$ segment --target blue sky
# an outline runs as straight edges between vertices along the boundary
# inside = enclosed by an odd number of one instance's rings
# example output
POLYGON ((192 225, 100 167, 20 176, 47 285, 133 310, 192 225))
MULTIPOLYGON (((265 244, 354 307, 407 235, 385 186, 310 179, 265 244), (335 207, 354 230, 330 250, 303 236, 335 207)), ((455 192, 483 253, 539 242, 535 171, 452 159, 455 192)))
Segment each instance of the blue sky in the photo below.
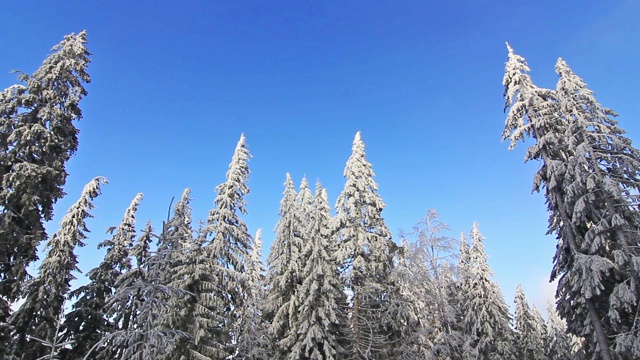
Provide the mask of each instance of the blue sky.
POLYGON ((327 188, 333 204, 344 184, 342 174, 355 132, 361 129, 386 208, 383 214, 395 236, 400 228, 408 229, 433 207, 452 228, 451 237, 468 231, 476 220, 486 238, 486 251, 509 305, 519 281, 530 299, 543 307, 555 241, 545 236, 547 216, 543 196, 530 194, 532 177, 539 164, 523 164, 525 144, 510 153, 500 139, 504 121, 501 79, 506 58, 505 40, 530 62, 534 82, 541 86, 555 87, 554 61, 560 56, 596 91, 600 103, 617 111, 621 125, 632 139, 640 139, 640 83, 640 1, 386 1, 187 1, 179 2, 136 1, 70 2, 20 1, 4 7, 0 15, 0 88, 16 83, 12 68, 32 73, 63 35, 87 29, 91 56, 89 95, 83 102, 84 119, 77 124, 81 130, 79 151, 69 164, 68 197, 57 204, 57 222, 92 177, 103 174, 110 180, 96 204, 88 246, 78 251, 85 273, 99 262, 103 254, 95 248, 108 226, 117 225, 126 206, 138 191, 146 194, 138 216, 140 228, 149 218, 158 226, 165 217, 172 196, 179 197, 184 187, 191 187, 195 219, 205 219, 214 197, 213 187, 222 182, 236 142, 243 131, 253 155, 246 221, 252 231, 262 227, 267 253, 273 234, 286 171, 291 173, 297 184, 304 174, 312 184, 319 178, 327 188))

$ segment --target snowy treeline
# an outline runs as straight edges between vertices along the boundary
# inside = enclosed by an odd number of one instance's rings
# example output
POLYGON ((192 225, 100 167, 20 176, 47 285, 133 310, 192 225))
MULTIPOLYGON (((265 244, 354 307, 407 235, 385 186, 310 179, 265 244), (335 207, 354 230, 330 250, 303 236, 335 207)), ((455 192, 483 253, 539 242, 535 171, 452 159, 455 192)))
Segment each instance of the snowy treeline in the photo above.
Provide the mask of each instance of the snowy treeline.
POLYGON ((529 304, 521 287, 517 289, 513 317, 492 274, 477 223, 457 240, 446 235, 448 228, 433 210, 395 242, 382 216, 384 205, 359 131, 344 170, 345 184, 332 211, 327 192, 318 181, 313 190, 304 177, 298 186, 286 173, 275 238, 265 264, 262 260, 262 231, 252 236, 242 218, 246 211, 250 154, 243 134, 237 143, 224 182, 217 186, 213 205, 204 224, 192 224, 190 189, 185 190, 167 221, 138 227, 135 216, 143 197, 138 193, 100 247, 105 250, 104 260, 87 274, 88 283, 74 290, 69 285, 78 270, 74 249, 86 240, 86 220, 106 179, 98 177, 86 185, 78 201, 70 207, 55 235, 47 236, 42 223, 52 218, 52 206, 61 196, 66 177, 65 164, 77 147, 75 120, 82 118, 78 103, 86 93, 82 84, 88 82, 86 33, 68 35, 33 75, 20 74, 21 83, 0 93, 0 157, 0 357, 8 359, 163 359, 167 360, 246 359, 622 359, 638 357, 637 281, 636 199, 637 152, 611 119, 611 110, 601 108, 581 80, 559 61, 560 80, 557 91, 532 86, 525 61, 510 49, 504 82, 509 112, 504 137, 515 141, 527 134, 538 140, 526 156, 544 161, 534 186, 546 191, 551 216, 549 231, 558 235, 558 252, 552 276, 560 278, 557 307, 550 304, 545 321, 538 309, 529 304), (38 259, 36 248, 46 240, 45 255, 35 276, 28 275, 26 267, 38 259))

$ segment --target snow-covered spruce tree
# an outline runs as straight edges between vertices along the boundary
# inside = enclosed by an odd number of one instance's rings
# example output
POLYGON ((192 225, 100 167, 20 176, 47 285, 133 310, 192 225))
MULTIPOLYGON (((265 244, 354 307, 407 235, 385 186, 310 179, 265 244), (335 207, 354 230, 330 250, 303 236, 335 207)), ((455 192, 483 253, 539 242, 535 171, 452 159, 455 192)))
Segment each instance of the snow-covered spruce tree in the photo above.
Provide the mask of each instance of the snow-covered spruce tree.
POLYGON ((516 141, 530 135, 537 141, 528 151, 525 160, 541 160, 542 166, 534 179, 534 189, 539 191, 543 186, 550 214, 549 233, 557 234, 558 242, 551 278, 559 280, 557 295, 559 314, 567 320, 569 332, 587 338, 585 352, 590 355, 597 352, 603 360, 614 359, 614 353, 634 357, 640 356, 639 323, 636 313, 638 306, 638 267, 633 264, 639 260, 637 244, 631 240, 637 231, 640 221, 636 207, 639 184, 638 171, 640 156, 613 119, 614 112, 601 106, 581 79, 575 75, 561 58, 555 68, 560 78, 555 91, 538 88, 531 84, 525 60, 510 49, 504 81, 506 102, 505 109, 509 108, 503 139, 511 138, 512 148, 516 141), (540 92, 544 94, 545 102, 538 101, 540 92), (528 86, 523 86, 519 79, 526 79, 528 86))
MULTIPOLYGON (((27 266, 38 258, 36 253, 38 244, 47 238, 43 224, 53 218, 53 204, 64 195, 63 188, 66 181, 66 163, 76 150, 78 145, 77 135, 78 131, 73 122, 83 117, 78 103, 86 94, 83 84, 91 81, 87 71, 90 55, 85 46, 87 33, 69 34, 57 45, 52 48, 53 52, 32 75, 20 73, 18 77, 21 83, 10 87, 0 93, 0 239, 0 322, 8 318, 10 310, 9 304, 25 294, 20 290, 27 276, 27 266)), ((7 347, 0 343, 0 357, 7 347)))
POLYGON ((304 248, 305 244, 309 241, 315 214, 315 207, 314 203, 315 199, 312 193, 307 179, 303 175, 300 185, 297 199, 296 201, 298 205, 301 224, 301 235, 303 239, 303 243, 300 249, 304 248))
POLYGON ((125 212, 121 224, 108 230, 113 234, 112 239, 106 240, 99 244, 97 248, 108 248, 103 260, 98 266, 87 273, 89 283, 74 290, 70 293, 70 298, 77 298, 70 312, 66 315, 63 328, 65 335, 65 340, 74 342, 64 354, 64 359, 75 360, 82 359, 93 346, 105 335, 115 330, 113 325, 105 313, 105 306, 108 300, 113 294, 116 280, 122 273, 131 269, 131 262, 129 256, 129 252, 135 238, 135 214, 142 198, 142 193, 138 193, 134 198, 125 212))
POLYGON ((171 292, 166 300, 169 305, 169 313, 160 320, 160 328, 175 330, 173 342, 173 350, 164 356, 162 360, 177 359, 198 359, 221 358, 227 356, 223 344, 216 343, 211 330, 221 322, 220 316, 216 311, 216 302, 211 291, 216 285, 212 274, 214 263, 203 249, 204 238, 203 234, 194 234, 192 227, 192 214, 190 204, 191 189, 185 189, 179 201, 175 204, 171 218, 165 224, 166 239, 162 240, 158 246, 170 267, 165 273, 165 282, 169 288, 181 290, 177 292, 171 292))
POLYGON ((532 309, 534 330, 535 331, 540 334, 544 348, 548 350, 548 336, 547 338, 548 331, 545 319, 543 317, 537 306, 534 305, 531 309, 532 309))
MULTIPOLYGON (((45 355, 37 360, 56 360, 64 358, 63 352, 74 342, 72 341, 64 341, 62 331, 62 324, 64 319, 64 315, 62 312, 56 322, 56 330, 54 334, 50 340, 45 340, 34 338, 36 340, 40 342, 42 346, 46 347, 46 355, 45 355)), ((62 308, 64 312, 65 305, 64 302, 62 308)))
POLYGON ((245 272, 252 245, 252 238, 248 231, 247 226, 239 216, 246 213, 244 197, 249 193, 248 181, 249 173, 248 161, 251 156, 246 146, 244 133, 242 134, 236 146, 226 177, 226 181, 216 187, 217 195, 208 217, 205 232, 210 241, 205 247, 205 251, 213 262, 213 276, 215 281, 213 291, 215 302, 214 306, 211 310, 216 312, 222 322, 213 327, 215 341, 228 347, 228 355, 235 353, 234 345, 239 329, 238 310, 243 307, 243 295, 249 290, 245 272))
POLYGON ((347 349, 349 359, 370 359, 387 358, 387 354, 398 344, 390 342, 389 323, 385 323, 381 315, 385 313, 388 304, 386 300, 390 285, 390 271, 393 265, 393 252, 396 246, 392 241, 390 232, 385 223, 381 213, 385 205, 377 192, 378 188, 371 165, 366 159, 364 143, 361 138, 361 133, 357 132, 353 142, 352 153, 346 164, 344 175, 346 179, 344 188, 337 200, 335 224, 339 246, 338 257, 341 262, 345 285, 350 298, 349 321, 349 345, 347 349))
POLYGON ((90 350, 85 359, 96 358, 94 351, 102 350, 102 359, 108 352, 113 360, 143 360, 174 359, 173 352, 176 340, 182 337, 189 338, 188 334, 168 327, 165 318, 173 315, 174 310, 168 300, 180 297, 185 294, 182 290, 166 285, 167 273, 171 265, 169 259, 167 246, 159 246, 157 252, 152 252, 148 250, 149 239, 157 236, 159 245, 176 242, 167 238, 166 225, 159 236, 153 235, 150 231, 152 227, 148 226, 139 241, 138 266, 135 277, 127 277, 127 272, 118 279, 117 290, 106 306, 125 303, 135 303, 129 325, 106 336, 90 350), (101 348, 102 344, 109 349, 101 348))
POLYGON ((461 263, 459 285, 462 329, 465 340, 463 347, 463 359, 494 360, 510 360, 516 358, 513 342, 513 332, 510 326, 510 316, 508 308, 497 284, 490 279, 493 273, 487 262, 487 258, 483 244, 484 239, 478 229, 478 224, 475 222, 470 234, 472 243, 471 247, 465 250, 467 253, 463 255, 465 263, 461 263))
POLYGON ((160 357, 164 360, 174 360, 188 359, 190 354, 190 344, 193 337, 183 335, 192 333, 191 328, 199 321, 194 316, 193 306, 197 303, 194 293, 190 293, 187 286, 198 271, 192 267, 192 254, 194 242, 193 230, 191 226, 190 189, 186 188, 173 209, 173 214, 164 225, 163 236, 159 237, 157 247, 157 255, 166 268, 162 274, 159 283, 183 291, 171 291, 159 294, 158 300, 168 305, 165 314, 158 319, 157 329, 172 329, 177 331, 174 335, 172 350, 160 357), (187 267, 192 272, 184 272, 187 267))
POLYGON ((240 333, 237 340, 236 352, 232 359, 241 359, 245 360, 256 359, 268 359, 272 358, 270 352, 270 341, 268 335, 268 331, 267 324, 263 316, 263 312, 264 302, 266 298, 265 285, 265 267, 261 259, 262 237, 262 232, 259 228, 254 239, 254 243, 249 260, 246 273, 249 283, 248 291, 245 294, 244 305, 240 310, 240 333))
POLYGON ((58 335, 60 317, 64 310, 63 306, 70 290, 70 283, 75 277, 72 272, 78 271, 77 260, 74 250, 77 246, 84 246, 85 234, 88 230, 84 221, 91 216, 89 212, 93 207, 92 201, 100 194, 100 186, 107 181, 102 177, 96 177, 85 186, 78 201, 72 205, 61 221, 60 228, 47 243, 47 255, 40 265, 37 276, 27 283, 24 290, 24 302, 20 307, 11 317, 9 322, 14 328, 14 337, 12 347, 13 355, 24 360, 36 360, 48 354, 50 350, 43 346, 43 341, 53 342, 58 335))
POLYGON ((559 59, 555 67, 559 78, 556 90, 559 114, 568 125, 566 136, 568 151, 567 167, 573 181, 567 186, 566 203, 573 205, 571 215, 572 226, 581 241, 576 241, 577 252, 572 259, 562 259, 560 255, 566 255, 566 249, 556 256, 556 262, 552 276, 558 276, 558 311, 567 321, 570 331, 584 333, 584 323, 591 317, 588 313, 594 311, 601 317, 605 334, 616 339, 612 349, 618 357, 640 358, 640 278, 640 249, 638 245, 637 236, 640 225, 640 214, 637 209, 640 186, 640 152, 632 146, 630 141, 612 118, 615 114, 612 110, 603 108, 581 78, 574 74, 563 60, 559 59), (593 299, 593 309, 578 304, 582 298, 593 299))
POLYGON ((279 214, 280 218, 275 229, 276 236, 274 240, 267 260, 268 270, 267 279, 268 297, 266 307, 266 317, 270 323, 270 335, 277 348, 276 358, 288 358, 292 348, 290 340, 292 336, 292 327, 296 320, 297 310, 295 301, 297 288, 302 284, 301 272, 302 272, 301 256, 303 244, 303 227, 294 184, 289 173, 287 173, 284 185, 285 189, 280 204, 279 214))
MULTIPOLYGON (((289 359, 296 360, 300 359, 325 360, 340 359, 344 358, 344 333, 346 296, 344 293, 338 269, 338 263, 335 257, 335 246, 331 234, 331 221, 330 208, 326 191, 318 181, 316 188, 310 222, 309 230, 302 248, 300 276, 302 283, 296 292, 294 302, 298 309, 293 326, 293 330, 290 336, 293 345, 289 359)), ((300 193, 304 195, 306 182, 304 178, 300 193)), ((305 202, 301 202, 301 206, 305 206, 305 202)))
POLYGON ((522 286, 518 284, 515 297, 515 345, 517 353, 517 358, 523 360, 547 360, 545 344, 544 340, 546 335, 544 329, 532 310, 527 302, 522 286))
POLYGON ((107 301, 104 309, 107 316, 111 321, 113 327, 112 331, 101 339, 84 357, 104 360, 121 359, 127 343, 116 336, 136 331, 136 323, 140 308, 145 300, 142 293, 137 291, 139 285, 137 281, 146 281, 148 260, 151 256, 150 246, 153 240, 153 228, 149 220, 144 229, 131 248, 129 255, 130 259, 135 259, 135 265, 128 271, 122 272, 116 280, 112 295, 107 301))
POLYGON ((549 303, 547 309, 546 335, 547 339, 546 343, 548 349, 546 353, 549 359, 558 360, 580 360, 585 359, 581 353, 581 339, 571 334, 567 333, 567 329, 566 322, 560 318, 553 303, 549 303))

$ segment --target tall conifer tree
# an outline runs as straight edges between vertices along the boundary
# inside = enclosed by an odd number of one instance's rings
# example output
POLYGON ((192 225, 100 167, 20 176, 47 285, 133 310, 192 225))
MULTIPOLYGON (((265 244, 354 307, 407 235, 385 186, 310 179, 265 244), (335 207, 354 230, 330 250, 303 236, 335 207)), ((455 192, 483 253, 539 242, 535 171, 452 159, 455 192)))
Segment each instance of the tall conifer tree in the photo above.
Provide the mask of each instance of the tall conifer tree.
MULTIPOLYGON (((44 222, 52 220, 54 203, 64 195, 63 188, 66 181, 66 163, 78 147, 77 130, 73 122, 83 117, 78 104, 87 93, 83 85, 91 80, 87 72, 90 54, 86 47, 86 32, 67 35, 62 42, 53 47, 53 52, 32 75, 19 73, 20 84, 9 87, 0 93, 0 239, 0 329, 0 342, 7 334, 1 323, 9 318, 10 304, 25 294, 21 290, 27 277, 27 266, 38 258, 36 253, 38 245, 47 238, 44 227, 44 222)), ((0 357, 4 355, 5 344, 0 343, 0 357)))
POLYGON ((508 112, 503 139, 509 138, 513 147, 516 141, 529 135, 537 141, 529 148, 525 160, 540 160, 542 165, 534 180, 534 190, 544 189, 550 216, 548 232, 558 235, 558 244, 551 277, 558 280, 558 311, 567 321, 569 331, 574 335, 587 337, 585 350, 589 355, 596 353, 604 360, 614 359, 615 355, 636 357, 640 356, 639 321, 637 313, 639 289, 638 268, 632 264, 640 259, 637 243, 630 236, 640 228, 640 215, 634 208, 640 187, 640 155, 613 119, 614 112, 601 106, 583 81, 575 75, 561 58, 555 65, 559 80, 555 90, 541 89, 531 83, 526 62, 510 48, 503 82, 508 112))
POLYGON ((487 256, 484 250, 483 237, 479 231, 477 223, 474 223, 470 236, 472 243, 471 247, 465 250, 465 259, 459 271, 461 271, 459 289, 463 332, 466 339, 463 349, 464 359, 493 360, 510 360, 516 357, 513 345, 513 334, 510 325, 510 316, 508 308, 497 284, 490 279, 493 273, 487 262, 487 256))
POLYGON ((233 359, 266 359, 271 358, 271 346, 268 334, 267 324, 263 316, 264 302, 266 297, 265 286, 265 278, 264 274, 265 268, 261 258, 262 240, 262 230, 259 228, 254 238, 254 243, 248 264, 246 273, 249 284, 248 290, 245 294, 244 305, 241 311, 240 318, 241 322, 240 331, 237 341, 237 349, 233 359))
POLYGON ((142 198, 142 193, 138 193, 127 208, 119 226, 109 229, 115 235, 110 239, 102 242, 98 247, 106 247, 107 251, 103 260, 98 266, 87 273, 90 282, 72 291, 69 297, 78 297, 71 310, 66 316, 64 326, 66 339, 74 342, 66 356, 67 359, 83 359, 88 352, 102 337, 111 332, 117 330, 105 313, 105 307, 107 302, 113 294, 116 280, 122 273, 131 269, 131 263, 129 255, 135 236, 135 214, 142 198))
POLYGON ((40 266, 38 276, 28 282, 25 288, 25 301, 9 320, 14 327, 15 331, 13 348, 15 356, 25 360, 37 360, 48 353, 47 348, 43 345, 43 341, 53 342, 59 331, 59 323, 70 288, 70 283, 75 277, 72 273, 80 270, 76 267, 78 262, 73 250, 78 246, 83 246, 88 231, 85 221, 91 216, 89 212, 93 207, 92 201, 100 194, 100 187, 102 183, 106 183, 106 178, 96 177, 85 186, 78 201, 72 205, 60 223, 60 228, 47 243, 48 252, 40 266))
POLYGON ((572 335, 567 332, 567 326, 565 321, 561 319, 553 303, 549 303, 547 309, 546 334, 548 351, 546 353, 550 359, 556 360, 580 360, 584 359, 580 350, 581 346, 581 339, 572 335))
MULTIPOLYGON (((300 202, 302 206, 312 206, 310 213, 308 232, 302 250, 301 275, 302 282, 295 296, 295 303, 298 308, 298 312, 291 336, 293 344, 290 359, 295 360, 302 359, 325 360, 340 359, 344 357, 344 341, 345 307, 346 297, 343 291, 338 268, 338 263, 335 257, 335 245, 331 236, 331 214, 326 191, 318 181, 316 186, 315 195, 313 203, 305 205, 305 201, 300 202)), ((302 179, 301 194, 305 193, 306 179, 302 179)))
POLYGON ((188 334, 179 330, 172 329, 165 318, 173 316, 173 310, 170 300, 183 296, 185 291, 166 285, 168 272, 172 268, 167 244, 176 243, 168 238, 167 227, 163 226, 163 230, 158 236, 152 233, 152 227, 148 225, 131 253, 137 258, 138 265, 135 269, 119 277, 115 294, 106 306, 125 304, 129 306, 126 310, 129 314, 127 323, 118 330, 106 335, 90 352, 86 358, 95 358, 121 360, 154 360, 175 359, 174 352, 176 344, 181 337, 188 338, 188 334), (150 241, 156 237, 160 246, 155 252, 149 250, 150 241))
POLYGON ((280 205, 280 218, 275 229, 276 237, 273 242, 267 261, 269 267, 267 279, 268 289, 267 313, 266 315, 270 322, 270 334, 278 349, 277 358, 288 358, 292 348, 293 324, 296 320, 296 306, 295 302, 297 288, 301 285, 301 255, 303 243, 303 234, 304 230, 297 200, 298 196, 293 182, 288 172, 284 184, 285 188, 280 205))
POLYGON ((225 181, 216 187, 217 196, 214 201, 213 209, 209 213, 205 232, 210 241, 204 248, 211 258, 214 266, 212 274, 214 278, 213 295, 216 301, 215 310, 219 315, 222 322, 214 327, 216 341, 221 344, 225 344, 228 353, 232 355, 235 351, 234 338, 238 333, 239 320, 235 311, 243 306, 243 294, 249 289, 245 273, 252 245, 252 238, 249 233, 246 225, 240 216, 246 213, 246 202, 244 198, 249 192, 248 182, 249 178, 249 170, 248 161, 251 156, 247 148, 244 134, 242 134, 236 146, 227 172, 225 181))
POLYGON ((350 333, 349 357, 356 359, 371 359, 384 358, 393 344, 389 343, 390 333, 381 316, 387 307, 386 296, 390 286, 389 276, 393 263, 393 251, 396 247, 391 240, 391 234, 385 223, 381 213, 385 206, 378 193, 378 184, 373 180, 374 174, 371 164, 366 159, 364 142, 361 137, 361 133, 357 132, 353 142, 352 153, 346 164, 344 175, 346 180, 344 188, 337 200, 335 223, 339 245, 338 257, 341 262, 347 290, 351 297, 350 313, 348 317, 350 333))
POLYGON ((517 358, 523 360, 547 360, 544 339, 546 335, 539 320, 527 302, 522 286, 519 283, 516 290, 515 303, 515 342, 517 354, 517 358))

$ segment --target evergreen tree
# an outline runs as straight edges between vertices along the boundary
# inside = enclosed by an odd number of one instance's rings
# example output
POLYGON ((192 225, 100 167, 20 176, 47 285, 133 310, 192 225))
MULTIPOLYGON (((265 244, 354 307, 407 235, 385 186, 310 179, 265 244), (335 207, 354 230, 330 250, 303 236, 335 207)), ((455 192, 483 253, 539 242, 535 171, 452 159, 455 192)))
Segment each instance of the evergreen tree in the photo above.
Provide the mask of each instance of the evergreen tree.
MULTIPOLYGON (((85 358, 93 357, 92 352, 102 345, 107 346, 101 350, 103 358, 122 360, 153 360, 171 358, 175 347, 176 339, 189 337, 187 333, 169 328, 163 319, 172 315, 173 309, 168 299, 178 298, 184 295, 184 291, 164 284, 167 278, 166 270, 170 269, 170 265, 167 246, 161 246, 156 253, 149 251, 149 241, 155 236, 150 231, 152 227, 148 226, 137 244, 138 248, 134 250, 139 264, 135 277, 125 276, 133 272, 126 273, 118 279, 117 290, 107 306, 124 303, 132 305, 130 320, 127 326, 104 337, 90 352, 85 358)), ((165 226, 162 233, 157 237, 159 244, 175 243, 168 236, 165 226)))
POLYGON ((303 175, 300 185, 298 195, 296 201, 298 208, 298 212, 300 219, 302 244, 300 244, 300 252, 310 240, 315 214, 314 196, 312 193, 307 179, 303 175))
POLYGON ((303 244, 303 227, 294 184, 289 173, 287 173, 284 187, 283 197, 280 203, 279 220, 275 229, 276 236, 274 240, 267 260, 268 268, 267 282, 268 286, 267 317, 270 322, 270 334, 278 349, 278 358, 288 358, 292 347, 293 325, 296 320, 297 311, 295 301, 297 288, 302 284, 301 271, 302 273, 301 255, 303 244))
MULTIPOLYGON (((583 324, 597 314, 602 322, 603 332, 609 337, 616 337, 616 343, 610 345, 617 354, 625 357, 640 358, 640 318, 638 314, 640 290, 639 269, 633 262, 640 260, 640 253, 637 240, 631 240, 640 227, 640 213, 631 206, 636 206, 640 187, 640 152, 632 146, 630 141, 612 118, 616 113, 600 105, 582 79, 575 75, 563 60, 559 59, 555 67, 559 78, 556 90, 559 112, 563 121, 568 125, 565 137, 569 156, 567 160, 571 183, 567 185, 566 204, 573 205, 569 214, 576 241, 558 253, 552 277, 559 277, 558 292, 560 315, 566 319, 571 333, 583 335, 587 330, 583 324), (573 245, 577 245, 576 253, 567 256, 566 251, 573 245), (583 298, 591 300, 585 306, 576 304, 581 302, 583 298)), ((603 343, 596 330, 598 345, 603 343)))
POLYGON ((567 326, 565 321, 561 319, 556 310, 554 304, 549 303, 547 310, 546 334, 548 350, 546 353, 549 359, 558 360, 576 360, 583 359, 580 353, 581 343, 580 339, 568 333, 567 332, 567 326))
POLYGON ((630 237, 640 226, 640 215, 633 208, 638 201, 640 155, 612 118, 614 112, 601 106, 583 81, 573 73, 561 58, 556 65, 559 80, 555 91, 535 87, 530 80, 525 60, 510 49, 504 80, 506 103, 505 109, 509 109, 503 138, 511 138, 512 143, 526 135, 533 137, 537 142, 528 150, 526 160, 541 160, 542 166, 534 179, 534 189, 539 191, 544 186, 550 216, 548 232, 557 234, 558 244, 551 277, 558 280, 558 309, 561 317, 566 318, 569 331, 573 334, 587 338, 585 351, 589 354, 598 353, 603 360, 614 359, 613 353, 633 357, 640 357, 639 324, 636 313, 639 291, 638 270, 633 264, 639 257, 637 246, 630 237), (539 94, 544 94, 544 101, 539 101, 539 94))
POLYGON ((127 335, 136 331, 140 309, 144 303, 143 288, 147 281, 147 275, 148 259, 152 256, 150 246, 153 240, 153 228, 149 220, 144 229, 130 250, 129 258, 135 259, 135 265, 128 271, 122 272, 116 280, 112 296, 107 301, 105 308, 105 313, 112 323, 113 328, 111 332, 101 339, 89 352, 90 358, 103 359, 121 359, 127 347, 127 335))
POLYGON ((351 295, 349 321, 350 336, 349 357, 356 359, 373 359, 385 357, 395 343, 389 343, 390 332, 380 315, 386 312, 387 296, 390 284, 389 275, 393 265, 393 252, 397 246, 392 242, 390 232, 385 223, 381 213, 385 206, 377 192, 378 188, 371 165, 367 160, 365 154, 365 146, 358 131, 353 142, 352 153, 347 162, 344 173, 346 180, 344 188, 337 201, 335 223, 339 248, 338 255, 341 262, 347 291, 351 295))
POLYGON ((243 295, 247 292, 248 286, 245 273, 252 243, 252 238, 240 216, 246 213, 244 197, 249 193, 248 181, 249 171, 248 162, 250 154, 246 146, 244 133, 242 134, 235 149, 226 177, 226 181, 216 187, 217 195, 214 201, 214 205, 208 216, 205 234, 212 237, 205 250, 213 261, 214 288, 212 289, 214 293, 216 311, 222 321, 216 328, 215 337, 219 343, 227 345, 229 356, 235 352, 233 340, 239 332, 239 321, 237 313, 233 310, 243 308, 243 295))
POLYGON ((93 207, 92 201, 100 194, 100 187, 102 183, 106 183, 106 178, 96 177, 85 186, 78 201, 72 205, 60 223, 60 228, 47 243, 48 252, 40 266, 38 276, 28 282, 25 288, 25 301, 11 317, 10 322, 15 328, 13 349, 14 355, 25 360, 36 360, 49 353, 43 342, 56 342, 59 331, 59 322, 70 287, 70 282, 75 278, 72 272, 77 271, 77 258, 73 250, 78 246, 84 246, 85 234, 88 230, 85 223, 86 218, 91 217, 89 212, 93 207))
POLYGON ((545 351, 545 345, 544 340, 545 334, 539 319, 531 309, 526 299, 522 286, 519 283, 516 290, 515 303, 515 342, 517 354, 517 358, 523 360, 546 360, 545 351))
POLYGON ((483 237, 478 230, 478 226, 475 222, 470 235, 473 245, 469 248, 463 248, 465 254, 460 256, 465 261, 461 264, 459 285, 462 326, 466 342, 463 346, 464 359, 492 360, 499 359, 514 359, 515 355, 509 310, 497 284, 490 279, 493 273, 487 262, 487 256, 484 251, 483 237))
MULTIPOLYGON (((78 103, 86 94, 83 84, 91 81, 87 71, 90 55, 85 46, 87 34, 83 33, 66 35, 62 42, 52 48, 53 52, 32 75, 20 73, 18 77, 21 83, 10 87, 0 93, 0 236, 0 325, 0 341, 7 336, 7 328, 1 324, 9 319, 10 309, 9 305, 23 295, 22 286, 28 277, 27 266, 38 258, 36 253, 38 244, 47 237, 43 223, 52 220, 54 203, 64 195, 63 188, 66 181, 66 163, 76 150, 78 145, 77 135, 78 131, 73 122, 83 117, 78 103)), ((5 355, 4 351, 7 347, 0 343, 0 357, 5 355)))
POLYGON ((262 237, 261 229, 258 230, 254 239, 254 244, 247 267, 247 276, 249 284, 248 292, 245 295, 245 305, 242 309, 240 328, 241 331, 237 340, 237 349, 233 359, 266 359, 271 358, 267 325, 263 317, 263 302, 266 296, 265 289, 265 275, 264 277, 265 268, 261 259, 262 237))
POLYGON ((179 201, 175 204, 172 215, 164 225, 163 236, 159 237, 157 247, 157 255, 166 267, 165 271, 161 274, 163 278, 159 280, 159 284, 178 289, 183 291, 171 291, 159 294, 159 300, 169 305, 165 315, 158 319, 157 328, 179 330, 173 340, 172 351, 165 353, 162 360, 179 360, 188 358, 189 352, 189 344, 192 338, 183 334, 189 334, 189 329, 196 320, 192 317, 191 308, 192 294, 188 293, 184 285, 192 275, 182 271, 184 266, 188 264, 190 259, 189 254, 193 240, 193 231, 191 227, 190 189, 186 188, 179 201))
POLYGON ((70 293, 70 298, 77 297, 77 301, 73 304, 72 309, 66 316, 64 326, 66 340, 73 340, 73 345, 63 356, 67 359, 82 359, 93 346, 105 335, 115 330, 113 325, 105 313, 105 307, 108 300, 113 294, 116 280, 123 272, 131 269, 131 262, 129 256, 129 252, 135 238, 135 214, 142 198, 142 193, 138 193, 124 213, 122 221, 118 227, 109 229, 113 237, 100 243, 98 248, 107 247, 107 252, 103 260, 98 266, 87 273, 89 283, 74 290, 70 293))
POLYGON ((343 328, 345 321, 345 305, 346 299, 343 291, 338 268, 338 263, 335 257, 335 245, 332 240, 330 227, 331 221, 330 210, 326 191, 318 181, 313 203, 309 204, 305 201, 306 179, 303 179, 300 192, 301 196, 302 215, 306 206, 313 205, 310 218, 304 221, 310 221, 309 231, 302 249, 300 275, 302 282, 295 294, 294 304, 298 308, 291 336, 293 345, 289 359, 295 360, 300 359, 327 360, 343 358, 343 349, 344 337, 343 328))
POLYGON ((216 301, 211 291, 216 285, 215 279, 212 275, 214 268, 214 264, 209 257, 207 252, 203 251, 203 238, 200 234, 195 236, 191 225, 192 219, 190 204, 190 189, 185 189, 181 198, 174 207, 173 215, 166 224, 167 241, 161 248, 168 250, 164 253, 172 267, 167 273, 167 282, 169 287, 181 290, 168 299, 171 311, 169 315, 162 320, 164 328, 169 328, 179 331, 174 339, 174 346, 173 351, 165 356, 164 360, 173 359, 181 360, 193 359, 222 358, 226 356, 226 346, 217 342, 213 335, 212 330, 222 322, 221 315, 217 312, 216 301))

